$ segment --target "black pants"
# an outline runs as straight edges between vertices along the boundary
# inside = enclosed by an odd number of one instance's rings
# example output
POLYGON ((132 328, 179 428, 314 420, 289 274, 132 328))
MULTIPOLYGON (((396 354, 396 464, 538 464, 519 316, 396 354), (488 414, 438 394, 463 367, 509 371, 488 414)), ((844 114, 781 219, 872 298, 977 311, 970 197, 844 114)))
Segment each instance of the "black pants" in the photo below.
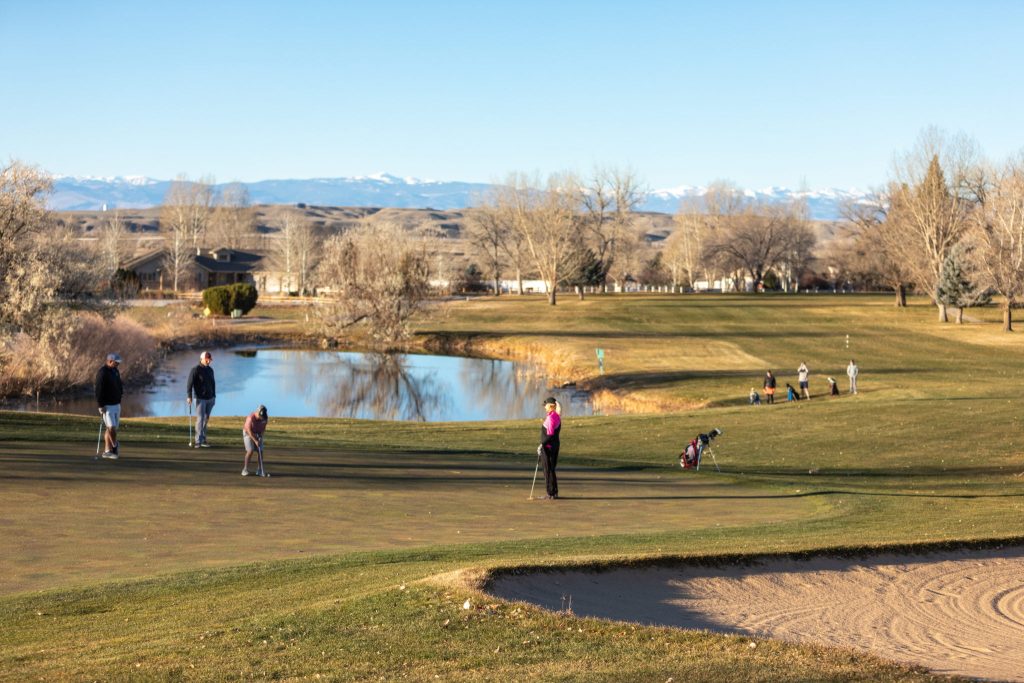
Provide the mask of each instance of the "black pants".
POLYGON ((542 447, 542 455, 541 459, 544 472, 546 491, 548 496, 558 496, 558 489, 556 473, 556 469, 559 450, 559 443, 555 442, 546 446, 542 447))

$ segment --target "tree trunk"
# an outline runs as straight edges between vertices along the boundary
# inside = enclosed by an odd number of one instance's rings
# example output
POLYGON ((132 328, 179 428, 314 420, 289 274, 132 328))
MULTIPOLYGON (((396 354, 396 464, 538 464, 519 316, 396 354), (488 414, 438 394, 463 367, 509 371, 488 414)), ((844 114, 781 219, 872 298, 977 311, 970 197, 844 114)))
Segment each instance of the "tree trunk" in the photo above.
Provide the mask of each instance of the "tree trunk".
POLYGON ((549 305, 555 306, 557 302, 556 295, 554 288, 549 289, 548 299, 549 305))
POLYGON ((1007 300, 1004 305, 1003 316, 1003 332, 1012 332, 1012 312, 1011 301, 1007 300))
POLYGON ((579 298, 582 302, 585 298, 585 294, 584 287, 582 286, 576 286, 577 293, 579 298))
POLYGON ((501 294, 499 277, 495 276, 494 281, 494 294, 497 298, 501 294))
POLYGON ((964 309, 962 306, 957 309, 956 320, 957 325, 963 325, 963 319, 964 309))
POLYGON ((518 294, 520 296, 524 294, 524 290, 521 271, 518 267, 516 273, 517 278, 518 294))
POLYGON ((937 303, 938 311, 938 319, 940 323, 944 323, 948 322, 948 316, 947 309, 946 305, 942 303, 937 303))
POLYGON ((896 302, 896 308, 903 308, 907 306, 906 299, 906 289, 904 283, 900 283, 895 286, 896 302))

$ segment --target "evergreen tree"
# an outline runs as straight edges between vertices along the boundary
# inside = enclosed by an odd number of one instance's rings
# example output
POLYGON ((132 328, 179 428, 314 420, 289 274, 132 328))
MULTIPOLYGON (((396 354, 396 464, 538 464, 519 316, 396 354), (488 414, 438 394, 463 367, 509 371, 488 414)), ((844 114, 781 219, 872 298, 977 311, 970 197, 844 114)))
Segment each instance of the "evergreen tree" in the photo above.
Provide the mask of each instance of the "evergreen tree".
POLYGON ((970 277, 967 268, 968 261, 966 251, 961 245, 956 245, 944 259, 937 288, 937 296, 938 302, 947 307, 957 308, 957 324, 963 324, 963 308, 987 304, 991 300, 986 290, 980 290, 970 277))

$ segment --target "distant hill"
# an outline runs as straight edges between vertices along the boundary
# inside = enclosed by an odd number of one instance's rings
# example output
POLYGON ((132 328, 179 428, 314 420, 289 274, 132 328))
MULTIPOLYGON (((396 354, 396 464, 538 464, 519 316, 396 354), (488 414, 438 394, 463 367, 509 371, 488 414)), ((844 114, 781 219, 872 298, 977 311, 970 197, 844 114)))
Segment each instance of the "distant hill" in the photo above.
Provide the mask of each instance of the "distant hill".
MULTIPOLYGON (((302 203, 323 206, 348 206, 458 210, 477 205, 490 188, 489 184, 451 181, 435 182, 381 174, 367 177, 269 180, 246 183, 253 204, 277 205, 302 203)), ((162 203, 171 181, 141 177, 81 178, 55 177, 54 191, 49 200, 50 208, 63 211, 96 211, 104 208, 139 209, 157 206, 162 203)), ((827 221, 839 218, 839 207, 844 200, 863 198, 863 193, 842 190, 796 191, 783 188, 769 188, 765 190, 745 190, 748 196, 772 203, 804 198, 807 202, 813 219, 827 221)), ((702 196, 706 188, 695 186, 650 191, 640 209, 648 212, 675 213, 682 199, 702 196)))

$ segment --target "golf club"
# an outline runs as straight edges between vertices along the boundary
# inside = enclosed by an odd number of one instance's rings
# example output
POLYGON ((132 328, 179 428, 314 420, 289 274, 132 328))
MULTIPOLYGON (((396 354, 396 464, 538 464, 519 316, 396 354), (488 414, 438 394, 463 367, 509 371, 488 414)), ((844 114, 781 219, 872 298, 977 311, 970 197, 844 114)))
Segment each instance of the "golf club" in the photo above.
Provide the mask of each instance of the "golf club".
POLYGON ((528 499, 532 501, 533 497, 534 489, 539 469, 543 446, 538 444, 537 453, 537 462, 535 468, 535 472, 533 478, 533 482, 531 486, 531 490, 530 495, 528 499))
POLYGON ((101 454, 100 447, 101 442, 105 425, 102 412, 101 410, 100 415, 100 424, 98 436, 96 449, 96 453, 93 459, 98 460, 101 454))
POLYGON ((188 408, 189 430, 189 437, 188 446, 191 447, 193 446, 192 430, 192 401, 188 401, 188 408))
POLYGON ((263 439, 262 435, 258 441, 258 476, 265 477, 271 476, 266 472, 264 468, 263 457, 263 439))

